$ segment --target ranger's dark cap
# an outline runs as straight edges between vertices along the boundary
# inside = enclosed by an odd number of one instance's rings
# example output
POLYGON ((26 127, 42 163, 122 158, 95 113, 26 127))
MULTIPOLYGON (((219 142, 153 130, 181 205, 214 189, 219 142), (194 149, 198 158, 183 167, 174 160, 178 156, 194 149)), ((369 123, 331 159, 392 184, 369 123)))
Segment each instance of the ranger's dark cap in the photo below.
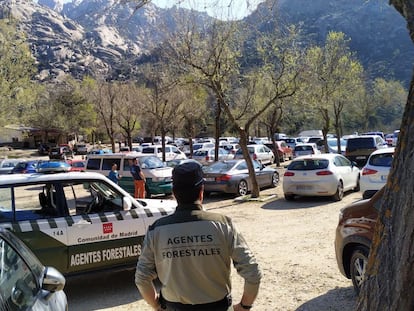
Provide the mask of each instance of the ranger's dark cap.
POLYGON ((204 183, 203 172, 201 166, 197 161, 193 160, 189 160, 174 167, 172 174, 173 186, 178 187, 196 187, 204 183))

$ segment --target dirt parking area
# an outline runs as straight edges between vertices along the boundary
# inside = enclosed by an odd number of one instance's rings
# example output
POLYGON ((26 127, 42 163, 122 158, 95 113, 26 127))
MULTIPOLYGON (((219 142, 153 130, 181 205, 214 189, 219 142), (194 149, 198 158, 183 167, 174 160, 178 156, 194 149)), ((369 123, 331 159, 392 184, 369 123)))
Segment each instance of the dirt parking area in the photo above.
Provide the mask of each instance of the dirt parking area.
MULTIPOLYGON (((230 216, 245 238, 255 254, 263 272, 263 277, 260 292, 253 309, 259 311, 349 311, 353 310, 356 300, 351 281, 342 276, 338 269, 335 257, 334 244, 335 230, 340 209, 351 202, 361 199, 361 193, 347 193, 342 201, 334 202, 329 198, 300 198, 290 203, 283 198, 281 184, 276 188, 261 191, 261 195, 275 195, 272 199, 262 202, 235 202, 232 196, 214 195, 206 198, 204 206, 208 210, 230 216)), ((138 310, 146 311, 151 309, 140 296, 133 283, 133 272, 123 272, 114 274, 90 276, 69 280, 66 289, 69 301, 70 310, 138 310)), ((233 296, 236 303, 242 297, 243 281, 233 268, 232 276, 233 296)))

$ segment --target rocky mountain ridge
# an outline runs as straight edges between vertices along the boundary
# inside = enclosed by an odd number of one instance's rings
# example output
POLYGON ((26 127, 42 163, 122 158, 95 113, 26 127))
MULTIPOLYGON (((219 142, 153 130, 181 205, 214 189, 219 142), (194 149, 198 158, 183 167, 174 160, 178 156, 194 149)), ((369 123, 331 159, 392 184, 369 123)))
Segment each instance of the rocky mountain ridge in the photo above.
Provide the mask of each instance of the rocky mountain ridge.
MULTIPOLYGON (((122 78, 120 74, 138 62, 141 56, 148 55, 162 42, 163 32, 174 29, 174 15, 189 12, 175 7, 168 9, 161 9, 150 3, 136 11, 134 2, 123 2, 112 0, 76 0, 65 4, 62 0, 39 0, 38 4, 30 0, 3 0, 0 4, 0 18, 9 13, 19 20, 21 28, 26 34, 39 68, 38 80, 61 79, 66 73, 78 78, 87 75, 115 79, 122 78), (164 26, 160 27, 161 21, 164 26)), ((352 0, 279 0, 277 9, 269 17, 272 21, 259 19, 264 15, 269 16, 270 1, 262 3, 252 14, 243 20, 248 23, 265 25, 277 21, 301 25, 308 38, 322 45, 326 35, 331 30, 342 31, 351 38, 351 47, 372 76, 384 76, 395 77, 407 84, 411 77, 414 47, 409 39, 404 20, 385 0, 372 1, 352 0)), ((200 23, 211 17, 201 13, 198 17, 200 23)))

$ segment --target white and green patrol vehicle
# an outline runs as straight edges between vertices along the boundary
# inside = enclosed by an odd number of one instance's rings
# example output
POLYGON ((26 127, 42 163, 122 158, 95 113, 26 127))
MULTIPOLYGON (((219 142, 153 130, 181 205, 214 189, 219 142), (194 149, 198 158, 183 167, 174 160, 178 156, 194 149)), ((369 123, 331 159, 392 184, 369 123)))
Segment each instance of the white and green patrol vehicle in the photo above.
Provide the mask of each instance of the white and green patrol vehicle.
POLYGON ((141 247, 147 228, 157 219, 174 212, 176 204, 175 200, 144 199, 136 200, 130 194, 101 174, 84 172, 70 172, 53 174, 14 174, 0 177, 0 227, 10 228, 37 256, 43 265, 55 267, 65 275, 69 275, 105 269, 126 268, 135 266, 141 251, 141 247))
POLYGON ((132 152, 130 153, 96 154, 87 156, 86 171, 95 172, 108 176, 113 164, 117 164, 119 174, 123 177, 119 180, 119 185, 128 192, 133 195, 134 193, 134 182, 130 170, 130 160, 137 158, 140 166, 146 178, 146 191, 147 197, 150 197, 160 195, 168 195, 172 194, 172 172, 173 168, 167 166, 156 156, 132 152))

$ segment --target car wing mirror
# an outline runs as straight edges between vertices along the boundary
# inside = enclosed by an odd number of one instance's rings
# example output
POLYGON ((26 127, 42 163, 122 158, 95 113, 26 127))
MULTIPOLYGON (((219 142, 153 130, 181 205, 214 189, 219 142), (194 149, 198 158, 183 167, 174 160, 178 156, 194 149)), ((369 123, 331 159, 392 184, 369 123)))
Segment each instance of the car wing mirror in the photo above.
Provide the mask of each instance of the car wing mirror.
POLYGON ((126 196, 124 196, 123 199, 123 210, 131 210, 131 209, 133 205, 131 198, 130 198, 126 196))
POLYGON ((53 293, 54 292, 58 291, 63 290, 64 287, 66 282, 65 277, 56 269, 52 267, 46 267, 45 272, 45 273, 42 284, 42 289, 53 293))

